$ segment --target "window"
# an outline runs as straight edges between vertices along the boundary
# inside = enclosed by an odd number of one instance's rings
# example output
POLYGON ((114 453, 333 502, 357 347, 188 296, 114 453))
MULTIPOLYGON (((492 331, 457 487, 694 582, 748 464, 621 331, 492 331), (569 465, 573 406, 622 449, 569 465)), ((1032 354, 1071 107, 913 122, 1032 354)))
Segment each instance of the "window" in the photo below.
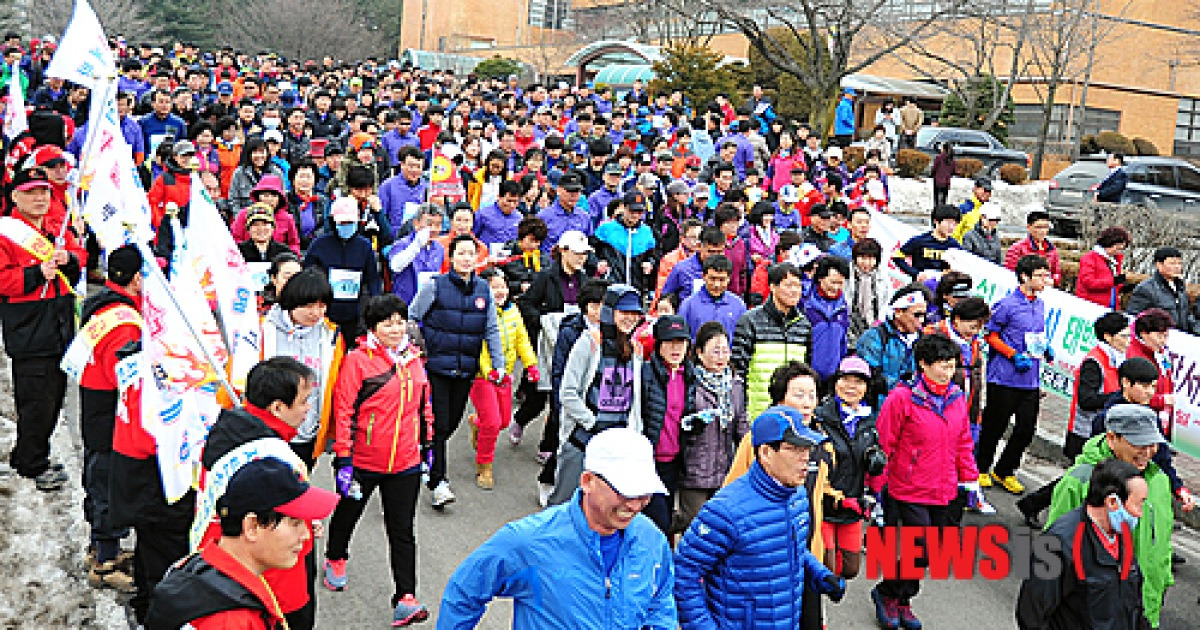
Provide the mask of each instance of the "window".
POLYGON ((1176 125, 1174 148, 1173 153, 1177 156, 1200 156, 1200 99, 1192 99, 1184 98, 1179 101, 1176 125))
POLYGON ((1175 186, 1175 177, 1172 165, 1152 164, 1145 164, 1137 166, 1129 171, 1130 180, 1136 183, 1174 188, 1175 186))
MULTIPOLYGON (((1087 107, 1080 119, 1081 109, 1064 104, 1056 104, 1052 110, 1047 139, 1051 142, 1067 142, 1073 140, 1072 125, 1077 126, 1078 138, 1088 135, 1094 135, 1102 131, 1118 131, 1120 126, 1120 111, 1087 107)), ((1027 140, 1031 141, 1037 137, 1042 120, 1042 106, 1038 104, 1019 104, 1014 106, 1014 122, 1010 132, 1010 138, 1027 140)))
POLYGON ((1177 166, 1177 172, 1179 179, 1179 187, 1187 191, 1200 193, 1200 172, 1192 168, 1185 166, 1177 166))
POLYGON ((529 0, 528 11, 528 23, 532 26, 558 30, 571 29, 573 25, 570 15, 570 0, 529 0))

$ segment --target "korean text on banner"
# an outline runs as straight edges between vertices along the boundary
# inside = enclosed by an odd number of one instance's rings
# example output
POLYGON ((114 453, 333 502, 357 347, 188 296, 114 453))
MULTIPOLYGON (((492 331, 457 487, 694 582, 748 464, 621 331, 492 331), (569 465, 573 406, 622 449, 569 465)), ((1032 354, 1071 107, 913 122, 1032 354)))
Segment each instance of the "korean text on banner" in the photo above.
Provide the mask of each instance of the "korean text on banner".
POLYGON ((28 129, 28 124, 20 71, 19 63, 15 63, 9 69, 10 75, 8 96, 9 101, 4 113, 3 122, 3 134, 9 138, 14 138, 28 129))
POLYGON ((104 90, 108 97, 88 126, 90 154, 82 163, 81 186, 88 194, 83 209, 83 216, 104 249, 110 251, 128 242, 147 242, 153 238, 150 219, 150 209, 132 158, 131 150, 121 131, 114 90, 104 90))

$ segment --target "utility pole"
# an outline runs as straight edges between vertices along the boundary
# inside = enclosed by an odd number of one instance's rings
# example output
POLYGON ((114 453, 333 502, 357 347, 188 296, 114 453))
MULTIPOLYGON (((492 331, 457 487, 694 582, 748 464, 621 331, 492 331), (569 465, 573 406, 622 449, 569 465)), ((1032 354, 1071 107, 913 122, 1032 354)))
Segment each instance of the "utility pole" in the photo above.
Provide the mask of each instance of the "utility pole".
POLYGON ((419 41, 419 47, 422 51, 426 50, 426 36, 427 24, 428 0, 422 0, 421 21, 421 31, 419 41))

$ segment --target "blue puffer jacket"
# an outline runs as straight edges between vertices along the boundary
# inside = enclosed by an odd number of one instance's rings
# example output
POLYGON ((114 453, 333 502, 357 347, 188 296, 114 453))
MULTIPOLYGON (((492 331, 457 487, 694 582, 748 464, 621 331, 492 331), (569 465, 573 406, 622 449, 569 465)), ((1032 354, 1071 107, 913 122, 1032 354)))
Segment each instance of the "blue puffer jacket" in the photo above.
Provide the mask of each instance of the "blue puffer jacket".
POLYGON ((670 548, 665 538, 647 517, 638 514, 624 531, 617 562, 609 574, 605 576, 598 534, 590 528, 581 508, 581 493, 578 489, 570 501, 505 525, 460 564, 444 589, 436 626, 438 630, 454 630, 475 628, 493 597, 505 597, 513 599, 513 628, 525 630, 556 630, 567 628, 586 630, 623 630, 627 629, 674 630, 677 626, 675 605, 671 588, 673 577, 670 548))
POLYGON ((821 582, 832 573, 807 549, 809 522, 808 499, 804 488, 786 488, 770 477, 755 461, 748 472, 720 491, 703 507, 682 538, 675 555, 675 593, 681 625, 685 629, 796 629, 800 626, 802 598, 806 580, 817 593, 826 589, 821 582))
POLYGON ((436 292, 433 305, 423 319, 423 330, 428 351, 427 371, 433 374, 455 378, 473 378, 479 368, 479 358, 488 324, 489 309, 493 308, 490 290, 485 282, 472 275, 469 285, 459 274, 450 273, 434 277, 436 292))
POLYGON ((909 379, 915 372, 915 364, 911 348, 903 340, 890 319, 869 329, 860 337, 856 346, 856 352, 872 367, 873 375, 879 379, 880 393, 876 408, 880 408, 887 393, 893 389, 898 382, 909 379))
POLYGON ((841 295, 833 299, 823 296, 817 288, 817 283, 813 283, 804 299, 804 310, 812 328, 812 342, 811 367, 818 372, 822 380, 827 379, 835 373, 840 361, 847 354, 847 333, 850 325, 849 312, 845 298, 841 295))

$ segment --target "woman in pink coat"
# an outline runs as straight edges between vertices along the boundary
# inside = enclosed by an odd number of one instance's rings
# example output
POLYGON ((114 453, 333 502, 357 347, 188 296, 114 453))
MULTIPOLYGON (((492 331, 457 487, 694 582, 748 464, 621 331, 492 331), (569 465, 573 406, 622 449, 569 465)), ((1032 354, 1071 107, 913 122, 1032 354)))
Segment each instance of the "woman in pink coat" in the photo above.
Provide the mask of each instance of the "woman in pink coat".
POLYGON ((771 192, 778 193, 782 187, 791 183, 791 169, 798 167, 807 170, 808 166, 805 160, 803 152, 795 144, 791 133, 785 132, 779 136, 779 146, 767 164, 767 171, 769 175, 768 188, 771 192))
POLYGON ((1123 271, 1124 250, 1131 244, 1131 235, 1124 227, 1114 226, 1106 229, 1101 232, 1093 249, 1085 254, 1080 259, 1076 284, 1076 295, 1099 305, 1114 309, 1118 308, 1120 291, 1125 279, 1123 271))
MULTIPOLYGON (((900 383, 886 398, 877 421, 879 444, 889 460, 884 472, 885 520, 888 526, 938 527, 952 525, 954 516, 950 505, 962 485, 975 500, 981 499, 968 417, 968 403, 963 391, 951 382, 959 363, 961 351, 956 343, 941 335, 929 335, 917 341, 911 350, 919 373, 912 383, 900 383)), ((920 592, 919 580, 883 580, 871 591, 878 620, 883 627, 920 627, 911 607, 911 600, 920 592)))
MULTIPOLYGON (((287 199, 281 178, 273 174, 266 174, 261 178, 249 195, 254 202, 263 202, 275 208, 275 229, 272 239, 286 245, 298 255, 301 254, 299 233, 294 217, 288 209, 287 199)), ((231 232, 237 242, 246 241, 249 237, 246 225, 247 209, 241 209, 231 226, 231 232)))

